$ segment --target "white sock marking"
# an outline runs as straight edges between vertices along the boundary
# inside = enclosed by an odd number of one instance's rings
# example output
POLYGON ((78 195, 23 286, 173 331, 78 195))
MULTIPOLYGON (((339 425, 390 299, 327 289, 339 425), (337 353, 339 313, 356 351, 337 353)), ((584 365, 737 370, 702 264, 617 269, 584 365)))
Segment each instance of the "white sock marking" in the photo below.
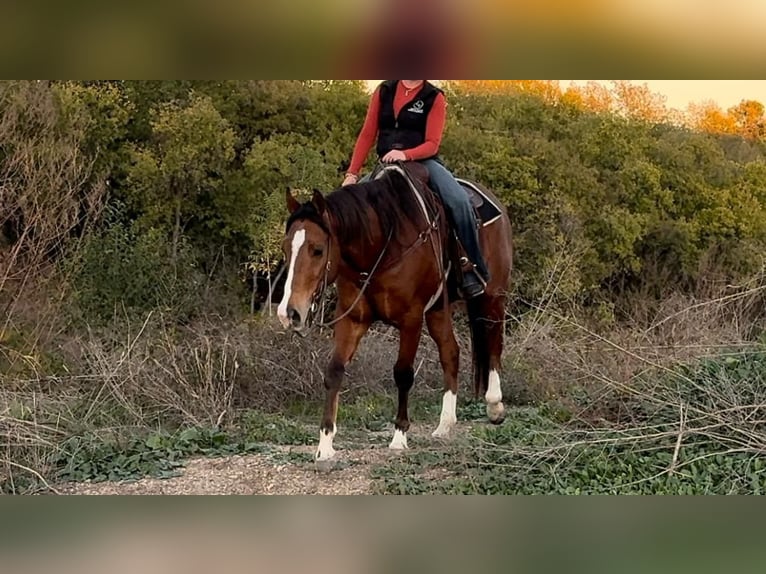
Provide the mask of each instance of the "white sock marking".
POLYGON ((335 456, 335 451, 333 448, 333 440, 337 430, 337 426, 335 424, 332 432, 327 433, 323 430, 320 430, 319 446, 316 455, 316 461, 326 461, 331 459, 335 456))
POLYGON ((502 392, 499 375, 496 370, 492 370, 489 375, 488 385, 488 389, 485 395, 486 402, 491 405, 496 404, 502 401, 502 392))
POLYGON ((306 234, 305 229, 299 229, 294 234, 291 245, 291 257, 288 270, 288 274, 285 285, 283 298, 278 308, 277 314, 280 321, 285 328, 289 327, 289 321, 287 315, 287 308, 292 292, 292 286, 294 278, 295 266, 299 252, 305 242, 306 234))
POLYGON ((502 392, 499 375, 497 371, 493 369, 490 373, 488 381, 488 389, 485 395, 487 415, 491 422, 498 424, 504 420, 505 416, 505 408, 502 402, 502 392))
POLYGON ((431 436, 438 437, 442 437, 447 436, 457 422, 456 412, 457 398, 456 394, 449 391, 444 393, 442 409, 439 426, 431 436))
POLYGON ((407 442, 407 437, 405 433, 397 429, 394 434, 392 441, 389 447, 392 450, 404 450, 408 449, 407 442))

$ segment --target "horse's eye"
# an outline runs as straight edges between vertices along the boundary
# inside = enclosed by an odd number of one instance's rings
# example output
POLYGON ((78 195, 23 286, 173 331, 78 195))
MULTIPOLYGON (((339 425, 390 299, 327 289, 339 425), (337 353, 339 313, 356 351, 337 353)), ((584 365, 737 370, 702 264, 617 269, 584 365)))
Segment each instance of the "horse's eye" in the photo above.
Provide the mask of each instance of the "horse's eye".
POLYGON ((324 250, 320 247, 318 247, 313 249, 313 256, 316 257, 320 257, 324 254, 324 250))

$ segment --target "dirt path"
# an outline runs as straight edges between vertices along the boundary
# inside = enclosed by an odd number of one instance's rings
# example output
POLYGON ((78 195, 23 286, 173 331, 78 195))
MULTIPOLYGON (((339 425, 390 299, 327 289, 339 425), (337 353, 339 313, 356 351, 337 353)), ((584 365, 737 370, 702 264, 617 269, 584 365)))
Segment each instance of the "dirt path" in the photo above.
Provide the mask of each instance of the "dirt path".
MULTIPOLYGON (((263 454, 215 458, 201 458, 188 461, 180 476, 167 479, 143 479, 135 482, 121 483, 72 484, 56 488, 63 494, 104 495, 283 495, 303 494, 326 495, 369 494, 371 485, 370 470, 373 464, 382 461, 381 448, 373 450, 338 451, 337 469, 329 473, 317 472, 312 462, 277 461, 272 454, 263 454)), ((314 447, 291 447, 284 452, 289 455, 304 454, 308 457, 314 452, 314 447)))
MULTIPOLYGON (((274 447, 271 453, 213 458, 198 458, 187 461, 179 476, 166 479, 149 478, 131 482, 77 483, 55 486, 61 494, 76 495, 363 495, 372 493, 371 469, 401 456, 401 454, 387 449, 388 432, 371 434, 369 444, 365 445, 358 441, 348 446, 339 441, 334 470, 328 473, 318 471, 312 459, 316 446, 294 446, 274 447)), ((429 428, 413 426, 409 436, 422 444, 432 442, 429 428)), ((466 432, 461 427, 456 433, 466 432)))

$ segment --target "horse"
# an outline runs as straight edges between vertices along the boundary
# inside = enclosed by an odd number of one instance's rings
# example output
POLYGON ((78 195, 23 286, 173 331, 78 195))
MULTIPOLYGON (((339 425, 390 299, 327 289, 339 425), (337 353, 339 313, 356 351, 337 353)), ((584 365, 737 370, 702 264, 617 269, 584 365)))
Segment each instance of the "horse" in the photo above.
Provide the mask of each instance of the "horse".
MULTIPOLYGON (((328 325, 333 327, 333 353, 324 370, 325 400, 315 461, 324 464, 333 460, 340 387, 347 368, 367 330, 377 321, 396 328, 399 335, 398 358, 392 370, 398 393, 398 407, 390 450, 406 450, 409 427, 408 399, 414 383, 414 363, 424 325, 437 346, 443 375, 444 389, 440 421, 432 436, 446 439, 457 423, 459 348, 453 328, 453 307, 462 299, 455 282, 465 264, 440 199, 430 187, 427 169, 416 161, 389 165, 368 181, 342 187, 326 195, 314 188, 312 198, 301 204, 287 188, 286 202, 289 213, 282 245, 287 271, 284 293, 276 314, 285 329, 306 336, 318 303, 328 285, 335 284, 337 295, 334 318, 328 325)), ((475 208, 478 203, 495 208, 492 221, 483 221, 478 236, 491 275, 483 294, 465 302, 472 342, 474 398, 484 395, 487 416, 493 424, 501 424, 505 417, 500 377, 505 319, 505 305, 512 272, 512 226, 506 210, 491 191, 479 184, 458 180, 472 194, 475 208)))

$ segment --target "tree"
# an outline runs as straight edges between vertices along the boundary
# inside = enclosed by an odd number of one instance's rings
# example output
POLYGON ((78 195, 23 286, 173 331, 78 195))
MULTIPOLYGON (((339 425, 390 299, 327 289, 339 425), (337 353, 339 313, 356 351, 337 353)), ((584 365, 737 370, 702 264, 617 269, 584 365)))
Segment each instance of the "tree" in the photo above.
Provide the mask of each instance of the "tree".
POLYGON ((334 168, 326 163, 316 143, 302 136, 286 135, 257 141, 246 158, 245 165, 245 178, 250 189, 254 190, 254 201, 257 208, 247 212, 248 234, 252 242, 251 266, 254 271, 268 272, 275 261, 281 257, 281 241, 284 231, 283 225, 287 214, 284 200, 286 188, 309 190, 316 188, 323 190, 333 190, 339 183, 334 168))
POLYGON ((617 112, 632 119, 655 123, 660 123, 668 120, 669 114, 665 104, 666 97, 651 91, 646 84, 640 85, 635 85, 625 80, 612 81, 617 112))
POLYGON ((133 161, 129 179, 134 199, 141 203, 141 210, 148 224, 163 226, 172 232, 172 259, 176 261, 179 241, 184 228, 191 218, 204 216, 201 200, 204 194, 214 194, 220 187, 223 175, 234 156, 235 134, 216 109, 209 97, 193 95, 188 105, 173 102, 160 104, 153 115, 151 123, 152 136, 148 145, 136 147, 133 152, 133 161))
POLYGON ((561 99, 562 94, 558 80, 453 80, 448 85, 451 89, 465 93, 487 94, 498 95, 527 94, 538 96, 548 103, 555 103, 561 99))
POLYGON ((738 127, 735 120, 732 115, 725 112, 718 105, 712 101, 707 101, 697 104, 690 104, 687 113, 688 122, 693 129, 707 133, 720 134, 734 134, 738 133, 738 127))
POLYGON ((592 81, 588 81, 586 85, 582 86, 572 85, 562 94, 562 101, 563 101, 581 109, 597 113, 607 113, 611 112, 615 104, 614 97, 608 87, 598 82, 592 81))
POLYGON ((766 135, 766 119, 764 116, 764 105, 757 101, 751 100, 744 100, 739 104, 729 109, 729 113, 732 117, 737 127, 739 134, 748 139, 755 140, 765 139, 766 135))

